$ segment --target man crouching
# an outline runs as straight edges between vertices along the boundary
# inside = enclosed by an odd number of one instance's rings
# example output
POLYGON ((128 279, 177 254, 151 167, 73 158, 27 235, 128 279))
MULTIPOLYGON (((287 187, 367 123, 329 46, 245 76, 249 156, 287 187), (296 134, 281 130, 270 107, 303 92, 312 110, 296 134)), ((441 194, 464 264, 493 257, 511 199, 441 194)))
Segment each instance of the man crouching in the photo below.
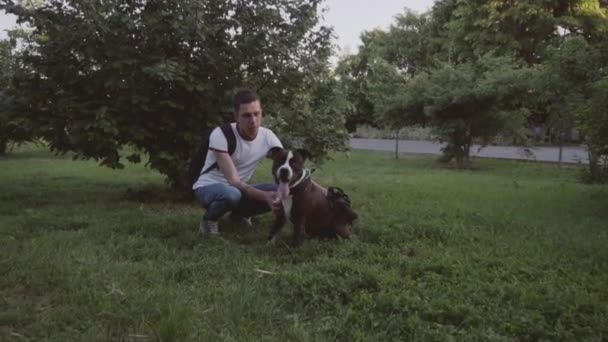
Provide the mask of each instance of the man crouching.
POLYGON ((230 212, 233 219, 247 225, 252 225, 249 217, 270 211, 273 206, 277 185, 272 183, 251 185, 247 183, 253 175, 257 164, 266 157, 269 150, 275 147, 282 147, 281 142, 271 130, 261 126, 262 122, 262 110, 259 98, 255 92, 249 89, 241 89, 234 95, 234 114, 235 122, 230 125, 236 138, 236 146, 231 156, 228 152, 228 142, 225 135, 218 126, 210 135, 208 152, 199 178, 193 185, 195 196, 200 205, 206 209, 199 229, 202 234, 219 235, 218 221, 225 213, 230 212))

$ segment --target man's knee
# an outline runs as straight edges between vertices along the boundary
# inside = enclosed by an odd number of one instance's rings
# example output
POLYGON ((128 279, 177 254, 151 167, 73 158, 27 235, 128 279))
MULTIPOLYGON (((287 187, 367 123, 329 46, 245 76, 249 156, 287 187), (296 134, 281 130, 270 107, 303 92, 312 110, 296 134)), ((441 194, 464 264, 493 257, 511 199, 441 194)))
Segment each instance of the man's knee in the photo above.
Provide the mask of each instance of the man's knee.
POLYGON ((226 201, 230 206, 231 207, 236 207, 239 203, 241 200, 242 196, 241 191, 235 188, 231 187, 230 186, 230 190, 225 192, 222 197, 222 200, 226 201))
POLYGON ((240 202, 242 196, 240 190, 234 187, 222 184, 216 184, 196 189, 195 192, 196 198, 203 207, 207 208, 215 203, 215 205, 234 207, 240 202))

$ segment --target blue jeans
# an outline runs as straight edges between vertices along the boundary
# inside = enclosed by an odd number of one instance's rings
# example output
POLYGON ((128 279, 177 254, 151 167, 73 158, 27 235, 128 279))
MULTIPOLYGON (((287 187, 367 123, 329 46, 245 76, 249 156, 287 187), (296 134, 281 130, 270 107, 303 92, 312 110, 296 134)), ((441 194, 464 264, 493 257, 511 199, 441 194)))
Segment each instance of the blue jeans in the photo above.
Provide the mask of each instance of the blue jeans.
MULTIPOLYGON (((272 211, 267 203, 258 201, 243 193, 235 187, 224 184, 218 183, 195 189, 194 193, 198 203, 207 210, 203 216, 204 220, 217 221, 226 213, 231 211, 236 215, 242 217, 249 217, 272 211)), ((278 185, 270 183, 251 185, 255 188, 264 191, 276 191, 278 185)))

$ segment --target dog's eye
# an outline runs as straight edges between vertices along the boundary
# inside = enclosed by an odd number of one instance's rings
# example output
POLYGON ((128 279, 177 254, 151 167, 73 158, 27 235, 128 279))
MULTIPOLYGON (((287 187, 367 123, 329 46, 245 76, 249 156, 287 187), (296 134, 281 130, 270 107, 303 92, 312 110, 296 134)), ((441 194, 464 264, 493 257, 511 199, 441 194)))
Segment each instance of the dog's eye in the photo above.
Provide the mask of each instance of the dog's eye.
POLYGON ((295 162, 294 158, 293 160, 292 158, 289 162, 290 165, 293 165, 295 162))

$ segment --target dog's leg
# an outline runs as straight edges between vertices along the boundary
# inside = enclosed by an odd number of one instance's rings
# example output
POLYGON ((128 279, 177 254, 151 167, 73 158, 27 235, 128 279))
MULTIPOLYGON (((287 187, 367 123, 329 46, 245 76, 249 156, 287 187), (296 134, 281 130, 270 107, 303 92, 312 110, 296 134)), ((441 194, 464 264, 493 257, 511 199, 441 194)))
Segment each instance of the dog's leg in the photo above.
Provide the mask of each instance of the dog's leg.
POLYGON ((337 224, 333 230, 335 232, 336 236, 341 238, 346 239, 350 238, 352 230, 352 224, 351 224, 347 222, 341 222, 337 224))
POLYGON ((292 247, 297 247, 301 245, 303 237, 305 234, 305 222, 306 224, 304 217, 301 218, 301 219, 294 223, 294 233, 292 243, 291 242, 292 247))
POLYGON ((270 233, 268 239, 268 243, 274 243, 276 237, 279 233, 284 225, 286 221, 286 218, 282 215, 278 216, 277 216, 270 230, 270 233))

